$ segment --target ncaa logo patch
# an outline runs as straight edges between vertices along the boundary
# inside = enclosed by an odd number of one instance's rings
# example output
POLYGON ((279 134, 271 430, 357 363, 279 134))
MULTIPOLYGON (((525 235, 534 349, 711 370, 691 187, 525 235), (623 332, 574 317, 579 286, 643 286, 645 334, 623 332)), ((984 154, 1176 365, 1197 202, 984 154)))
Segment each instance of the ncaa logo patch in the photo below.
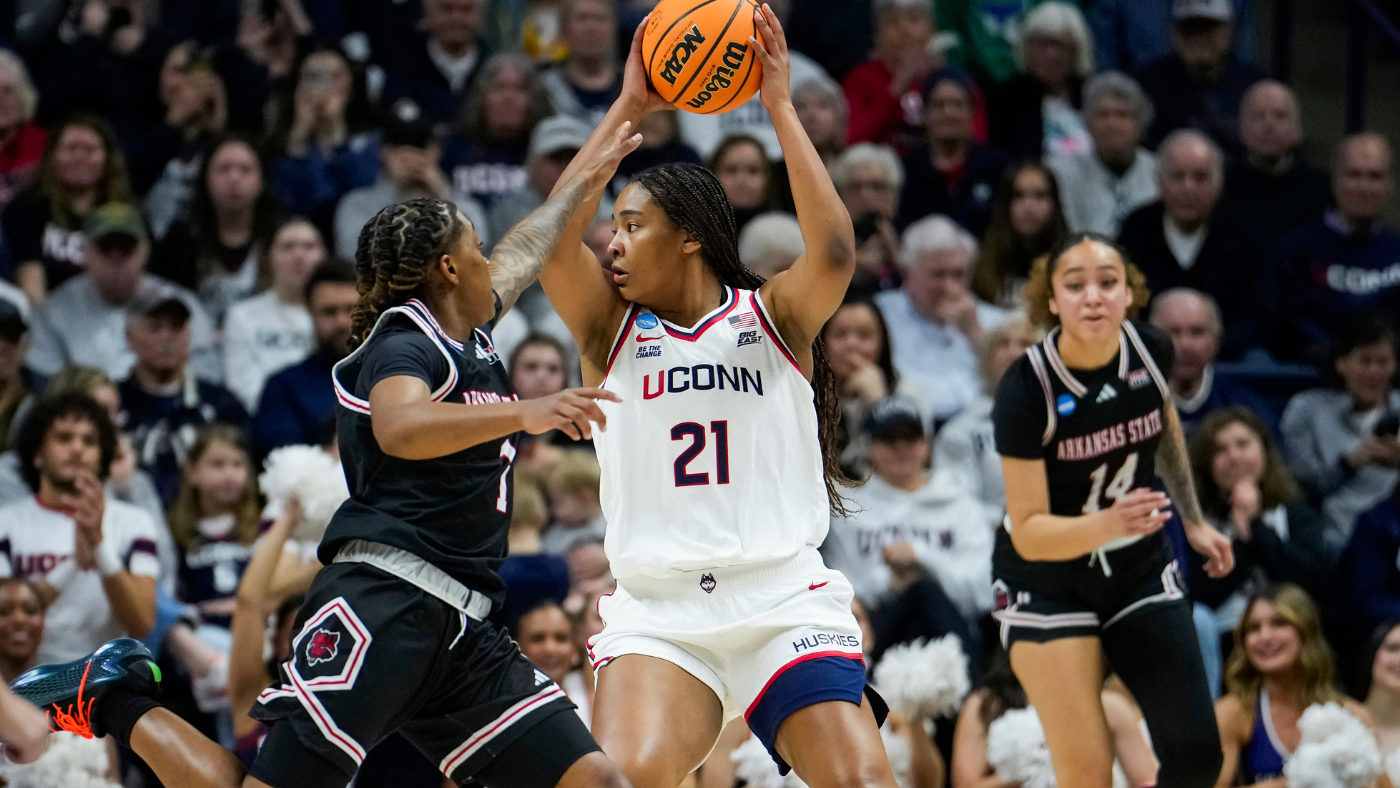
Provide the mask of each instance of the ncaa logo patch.
POLYGON ((706 573, 702 575, 699 585, 705 593, 709 594, 713 592, 717 586, 717 583, 713 575, 714 574, 706 573))
POLYGON ((476 332, 477 340, 475 351, 475 355, 480 359, 490 364, 495 364, 500 361, 499 357, 489 336, 485 333, 478 329, 476 332))
POLYGON ((1073 396, 1069 394, 1061 394, 1056 401, 1056 410, 1060 415, 1065 416, 1071 415, 1076 410, 1077 404, 1073 396))
POLYGON ((641 313, 636 318, 636 324, 639 328, 646 329, 652 329, 658 327, 659 323, 658 319, 653 315, 649 313, 641 313))
POLYGON ((323 663, 333 661, 339 654, 338 646, 340 638, 340 633, 322 628, 318 628, 312 635, 308 643, 306 651, 308 665, 313 666, 323 663))
POLYGON ((286 666, 295 672, 297 681, 312 691, 344 690, 353 687, 373 639, 369 630, 360 620, 344 597, 338 597, 324 605, 309 618, 293 642, 294 659, 286 666))

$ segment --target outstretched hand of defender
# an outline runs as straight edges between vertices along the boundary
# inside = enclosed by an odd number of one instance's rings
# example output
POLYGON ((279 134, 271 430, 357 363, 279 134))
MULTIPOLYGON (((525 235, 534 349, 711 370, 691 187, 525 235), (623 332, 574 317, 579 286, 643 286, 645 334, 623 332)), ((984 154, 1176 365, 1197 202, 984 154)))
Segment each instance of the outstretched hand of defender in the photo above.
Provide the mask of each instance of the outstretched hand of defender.
POLYGON ((641 108, 641 115, 657 111, 675 109, 674 105, 663 99, 652 87, 649 81, 645 61, 642 55, 642 38, 650 18, 649 13, 637 27, 634 33, 624 71, 620 99, 628 101, 641 108))
POLYGON ((595 182, 595 186, 605 185, 613 178, 622 159, 640 146, 643 136, 639 133, 632 133, 633 125, 630 121, 624 121, 597 151, 591 155, 586 172, 595 182))
POLYGON ((1204 569, 1210 578, 1220 578, 1229 574, 1234 566, 1233 550, 1230 538, 1205 522, 1187 522, 1185 526, 1185 535, 1192 548, 1206 558, 1204 569))
POLYGON ((607 420, 596 400, 604 400, 621 403, 621 398, 614 393, 600 388, 578 388, 565 390, 549 396, 524 401, 524 430, 531 434, 540 434, 556 429, 576 440, 592 440, 592 423, 596 423, 600 431, 605 431, 607 420))
POLYGON ((760 86, 760 96, 762 104, 771 113, 778 107, 791 102, 791 66, 785 34, 777 17, 767 3, 754 11, 754 20, 758 36, 750 36, 749 42, 762 66, 762 80, 760 86))

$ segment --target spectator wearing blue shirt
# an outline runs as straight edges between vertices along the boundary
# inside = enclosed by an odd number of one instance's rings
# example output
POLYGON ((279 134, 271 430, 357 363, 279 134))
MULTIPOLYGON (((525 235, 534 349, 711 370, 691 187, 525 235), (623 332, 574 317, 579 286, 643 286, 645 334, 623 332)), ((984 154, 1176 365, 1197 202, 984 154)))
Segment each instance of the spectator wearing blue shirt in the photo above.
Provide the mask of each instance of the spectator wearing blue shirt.
POLYGON ((459 116, 476 79, 477 73, 490 54, 482 37, 486 0, 422 0, 425 33, 415 35, 395 46, 391 41, 378 58, 386 73, 382 103, 388 106, 406 98, 418 104, 429 123, 451 123, 459 116))
POLYGON ((171 503, 178 492, 180 481, 180 464, 194 440, 196 431, 208 423, 219 422, 243 429, 249 417, 235 396, 223 386, 200 379, 186 368, 190 358, 191 311, 188 305, 174 294, 154 292, 139 295, 128 312, 126 339, 137 359, 129 377, 117 386, 122 404, 121 426, 130 437, 138 466, 150 473, 163 502, 171 503))
MULTIPOLYGON (((1147 64, 1172 52, 1172 45, 1174 0, 1097 0, 1087 5, 1086 14, 1094 40, 1094 49, 1099 70, 1118 70, 1131 73, 1139 70, 1147 64)), ((1233 48, 1237 57, 1246 62, 1255 63, 1258 59, 1258 28, 1254 0, 1229 0, 1235 23, 1233 30, 1233 48)))
POLYGON ((1261 420, 1276 440, 1280 435, 1278 414, 1253 391, 1216 370, 1215 364, 1224 330, 1218 305, 1209 295, 1189 288, 1179 287, 1160 293, 1152 303, 1150 323, 1171 337, 1174 349, 1174 362, 1168 380, 1186 437, 1190 439, 1203 421, 1213 412, 1230 407, 1244 407, 1261 420))
POLYGON ((334 415, 335 397, 331 376, 332 366, 346 356, 351 332, 351 312, 359 300, 354 269, 348 263, 333 260, 322 264, 312 274, 306 285, 306 302, 312 317, 316 348, 306 359, 271 376, 265 385, 250 432, 258 450, 265 453, 282 446, 297 444, 319 444, 326 425, 334 415))
POLYGON ((1234 11, 1230 0, 1175 0, 1172 11, 1172 52, 1147 64, 1139 73, 1139 81, 1156 109, 1155 117, 1146 134, 1146 146, 1154 149, 1171 132, 1180 128, 1193 128, 1205 132, 1232 158, 1244 152, 1239 136, 1238 117, 1244 94, 1251 85, 1263 78, 1262 71, 1237 59, 1232 50, 1234 11))
POLYGON ((1384 314, 1400 329, 1400 233, 1382 223, 1383 214, 1394 193, 1394 161, 1390 144, 1378 134, 1364 133, 1347 137, 1339 146, 1333 185, 1336 207, 1319 221, 1296 229, 1284 236, 1271 256, 1277 271, 1264 281, 1276 283, 1274 354, 1281 359, 1324 364, 1334 334, 1359 313, 1384 314))
POLYGON ((1336 611, 1354 635, 1362 637, 1384 622, 1400 618, 1400 495, 1388 497, 1358 517, 1350 539, 1342 554, 1336 575, 1336 611))
POLYGON ((452 191, 467 194, 489 210, 498 198, 524 187, 527 181, 526 162, 529 141, 536 126, 551 113, 548 97, 530 60, 521 53, 501 53, 490 58, 482 68, 478 86, 469 99, 461 129, 449 135, 442 141, 441 167, 450 176, 452 191))
POLYGON ((381 169, 376 134, 355 128, 347 111, 355 98, 354 83, 348 62, 338 50, 322 49, 309 55, 301 64, 293 99, 293 116, 281 150, 283 156, 276 165, 274 178, 283 207, 290 213, 310 217, 327 237, 331 236, 334 209, 346 192, 373 184, 381 169))

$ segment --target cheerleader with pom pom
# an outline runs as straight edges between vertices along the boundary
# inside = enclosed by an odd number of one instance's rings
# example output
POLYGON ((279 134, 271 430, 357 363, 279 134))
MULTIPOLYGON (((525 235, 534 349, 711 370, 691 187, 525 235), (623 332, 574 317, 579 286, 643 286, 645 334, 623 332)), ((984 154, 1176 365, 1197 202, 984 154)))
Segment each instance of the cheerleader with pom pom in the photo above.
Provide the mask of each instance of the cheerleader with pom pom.
POLYGON ((1357 696, 1364 699, 1364 705, 1373 720, 1373 731, 1381 751, 1386 759, 1386 771, 1393 785, 1400 785, 1400 621, 1392 620, 1381 625, 1375 630, 1362 659, 1357 696))
MULTIPOLYGON (((1269 585, 1252 595, 1234 634, 1234 648, 1225 669, 1226 695, 1215 704, 1225 761, 1216 788, 1227 788, 1232 785, 1274 788, 1363 788, 1375 779, 1354 786, 1345 775, 1333 775, 1331 784, 1314 775, 1327 773, 1330 754, 1315 751, 1306 757, 1308 778, 1285 777, 1286 768, 1305 742, 1305 713, 1315 704, 1334 704, 1360 721, 1353 730, 1363 731, 1370 726, 1370 715, 1362 705, 1343 697, 1334 685, 1334 661, 1323 636, 1318 608, 1303 590, 1291 584, 1269 585)), ((1324 729, 1329 725, 1325 718, 1320 724, 1324 729)))
MULTIPOLYGON (((1025 692, 1013 673, 1005 652, 998 652, 979 684, 967 697, 959 714, 953 742, 950 788, 1038 788, 1054 788, 1056 783, 1043 730, 1033 708, 1028 710, 1025 692)), ((1115 763, 1115 783, 1137 788, 1156 784, 1157 763, 1143 731, 1142 717, 1135 704, 1124 692, 1113 688, 1111 683, 1101 694, 1104 715, 1110 732, 1115 763)))

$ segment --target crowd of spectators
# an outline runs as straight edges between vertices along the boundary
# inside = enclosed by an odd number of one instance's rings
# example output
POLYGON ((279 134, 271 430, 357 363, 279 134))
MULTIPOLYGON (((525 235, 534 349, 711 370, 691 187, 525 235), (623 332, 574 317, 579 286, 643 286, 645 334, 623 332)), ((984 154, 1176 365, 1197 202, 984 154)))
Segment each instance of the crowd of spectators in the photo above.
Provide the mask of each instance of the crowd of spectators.
MULTIPOLYGON (((842 406, 842 466, 856 480, 847 516, 833 517, 824 556, 850 578, 871 627, 870 655, 907 640, 956 633, 981 681, 942 749, 951 766, 923 788, 973 788, 988 776, 984 742, 991 719, 1024 703, 991 626, 991 543, 1004 514, 1004 489, 991 426, 991 401, 1004 369, 1044 332, 1028 319, 1021 291, 1036 260, 1069 232, 1093 231, 1117 239, 1153 294, 1143 314, 1175 347, 1168 383, 1187 432, 1203 511, 1233 541, 1238 565, 1227 578, 1208 579, 1194 555, 1180 555, 1225 733, 1252 712, 1262 687, 1303 680, 1250 645, 1269 627, 1290 629, 1299 649, 1332 650, 1346 689, 1372 709, 1384 742, 1399 744, 1400 652, 1400 388, 1400 234, 1383 220, 1395 191, 1391 142, 1374 132, 1345 137, 1325 169, 1304 160, 1299 98, 1260 70, 1255 0, 787 0, 773 3, 792 44, 793 101, 854 222, 858 267, 846 301, 822 331, 842 406)), ((212 0, 63 0, 17 15, 0 1, 0 561, 0 671, 8 679, 37 662, 74 659, 120 633, 142 638, 161 655, 171 706, 245 757, 260 732, 245 713, 271 676, 265 654, 285 655, 298 597, 317 567, 296 534, 297 507, 268 507, 257 478, 269 452, 296 444, 336 453, 331 366, 345 356, 357 291, 353 260, 362 225, 385 205, 423 195, 455 202, 489 249, 544 199, 620 91, 623 50, 651 0, 212 0)), ((501 621, 589 719, 591 675, 584 644, 601 629, 594 601, 612 588, 592 445, 555 433, 521 441, 501 621)), ((642 147, 623 162, 608 198, 644 167, 670 162, 705 163, 735 208, 741 260, 770 277, 804 254, 785 163, 759 97, 721 116, 658 111, 641 121, 642 147)), ((493 333, 521 398, 543 397, 578 381, 578 351, 539 287, 529 289, 493 333)), ((394 785, 439 785, 432 769, 390 740, 381 756, 394 785)), ((610 198, 585 239, 603 263, 610 259, 610 198)), ((1104 710, 1132 727, 1131 700, 1108 688, 1104 710)), ((124 754, 126 782, 155 779, 124 754)), ((376 786, 373 755, 357 784, 376 786)))

